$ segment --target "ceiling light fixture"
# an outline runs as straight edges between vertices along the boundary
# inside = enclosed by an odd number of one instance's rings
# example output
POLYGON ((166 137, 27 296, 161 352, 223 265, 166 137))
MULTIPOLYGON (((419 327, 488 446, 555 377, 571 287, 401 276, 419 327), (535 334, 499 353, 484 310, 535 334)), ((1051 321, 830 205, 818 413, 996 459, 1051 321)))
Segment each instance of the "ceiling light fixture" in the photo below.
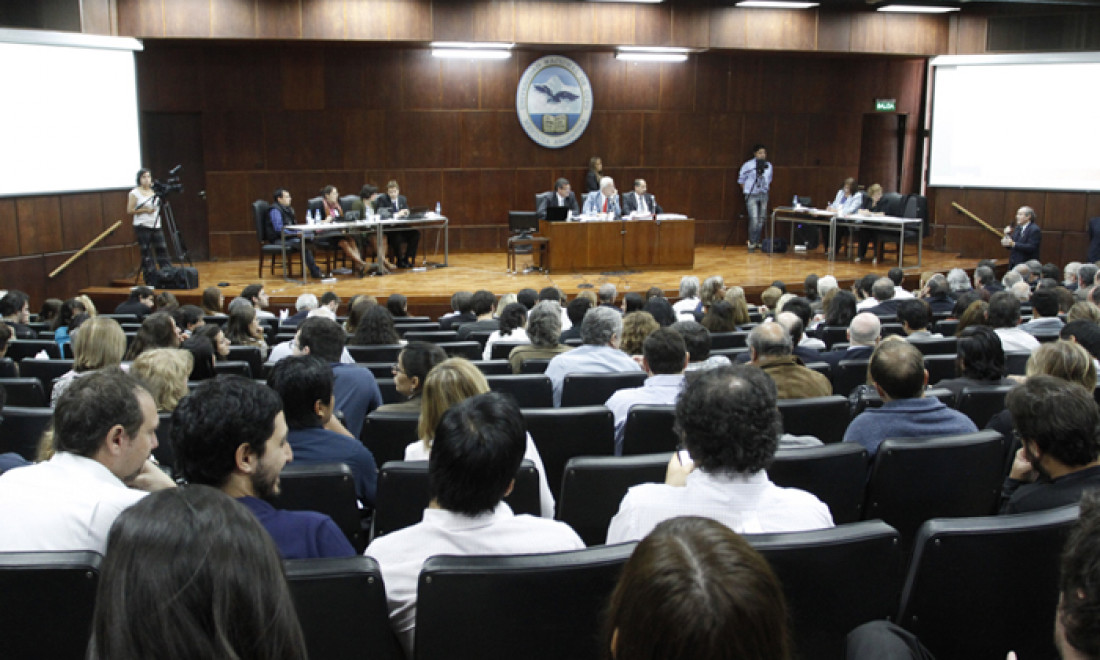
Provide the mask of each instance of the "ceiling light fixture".
POLYGON ((788 9, 807 9, 819 6, 820 2, 800 2, 777 0, 743 0, 736 3, 736 7, 751 8, 788 9))
POLYGON ((476 42, 431 42, 432 56, 444 59, 508 59, 511 55, 510 51, 514 47, 514 43, 476 42))
POLYGON ((910 5, 887 5, 876 9, 880 12, 895 13, 915 13, 938 14, 961 11, 959 7, 932 6, 910 5))

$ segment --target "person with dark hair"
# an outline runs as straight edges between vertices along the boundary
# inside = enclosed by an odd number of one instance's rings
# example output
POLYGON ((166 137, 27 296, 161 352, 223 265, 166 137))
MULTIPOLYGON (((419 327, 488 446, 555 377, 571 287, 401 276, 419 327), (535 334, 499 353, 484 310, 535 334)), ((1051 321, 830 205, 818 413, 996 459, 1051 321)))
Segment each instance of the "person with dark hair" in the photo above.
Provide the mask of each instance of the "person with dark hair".
POLYGON ((1100 605, 1100 564, 1095 560, 1100 554, 1100 493, 1094 490, 1084 492, 1080 502, 1080 514, 1066 542, 1061 559, 1059 586, 1059 600, 1055 615, 1054 641, 1061 658, 1065 660, 1083 660, 1100 657, 1100 620, 1094 615, 1100 605))
POLYGON ((923 356, 916 347, 899 337, 893 336, 882 340, 872 355, 868 370, 870 379, 884 404, 879 408, 868 408, 852 420, 845 433, 843 441, 860 443, 872 458, 883 441, 889 438, 922 438, 963 434, 977 431, 975 424, 965 415, 948 407, 936 397, 925 397, 928 374, 924 367, 923 356))
POLYGON ((251 658, 255 660, 276 660, 306 657, 307 650, 277 550, 254 517, 246 509, 213 488, 194 486, 152 494, 119 516, 111 530, 102 567, 87 654, 89 660, 152 657, 185 658, 251 658), (151 615, 162 610, 170 597, 172 616, 151 615))
POLYGON ((257 317, 261 319, 272 319, 277 318, 275 314, 267 310, 270 304, 270 300, 265 288, 262 284, 252 284, 245 287, 241 292, 240 297, 251 304, 256 311, 257 317))
POLYGON ((554 407, 560 406, 565 375, 572 373, 613 373, 639 371, 642 367, 630 357, 619 349, 623 331, 623 317, 615 310, 598 306, 589 310, 585 316, 581 326, 581 337, 584 345, 552 358, 545 373, 550 379, 553 385, 554 407))
POLYGON ((440 330, 449 330, 456 329, 458 325, 475 321, 477 320, 477 316, 472 312, 472 293, 465 291, 460 291, 452 294, 451 301, 452 313, 439 318, 440 330))
MULTIPOLYGON (((265 216, 263 229, 264 239, 267 243, 277 244, 283 240, 283 232, 284 226, 297 224, 294 210, 291 204, 292 198, 290 192, 284 188, 279 188, 274 192, 273 201, 268 212, 265 216)), ((286 234, 285 244, 288 251, 304 254, 306 266, 312 278, 321 279, 323 275, 316 263, 313 251, 308 245, 302 252, 301 240, 303 240, 299 231, 287 229, 286 234)))
POLYGON ((541 220, 546 218, 548 208, 566 207, 575 216, 580 216, 581 208, 576 196, 572 191, 570 182, 564 178, 558 178, 554 184, 554 189, 536 197, 537 204, 536 213, 537 218, 541 220))
POLYGON ((772 164, 767 161, 767 150, 764 144, 755 144, 752 150, 753 158, 745 162, 739 170, 738 183, 742 188, 749 219, 747 251, 752 252, 761 246, 761 235, 767 215, 768 195, 774 172, 772 164))
POLYGON ((765 470, 778 448, 782 425, 774 383, 756 367, 736 365, 705 371, 687 385, 676 404, 675 429, 691 460, 678 451, 670 460, 665 484, 643 484, 629 489, 608 529, 607 544, 643 539, 662 520, 685 515, 702 515, 723 523, 738 533, 763 533, 817 529, 834 526, 828 507, 811 494, 794 488, 780 488, 770 481, 765 470))
POLYGON ((266 343, 264 330, 260 325, 257 310, 247 304, 235 305, 230 305, 228 319, 223 331, 231 344, 237 346, 252 346, 259 349, 262 360, 266 360, 270 349, 266 343))
POLYGON ((231 343, 220 326, 215 323, 203 325, 194 332, 192 338, 201 337, 208 339, 214 350, 214 359, 217 361, 228 359, 230 352, 229 350, 231 343))
POLYGON ((688 356, 688 363, 685 369, 685 376, 689 378, 695 373, 731 364, 729 360, 725 355, 710 356, 711 344, 710 333, 701 324, 694 321, 680 321, 669 327, 683 338, 688 356))
POLYGON ((407 306, 407 297, 399 293, 392 293, 387 299, 386 304, 386 308, 394 318, 401 317, 405 317, 409 316, 407 306))
POLYGON ((642 366, 649 376, 641 387, 620 389, 610 396, 604 405, 612 412, 614 420, 615 455, 621 455, 626 420, 630 409, 636 405, 647 404, 674 404, 684 385, 684 371, 688 362, 688 356, 684 340, 679 333, 669 328, 661 328, 651 333, 643 342, 642 352, 643 356, 642 366))
POLYGON ((659 214, 663 213, 663 209, 656 201, 654 195, 647 192, 648 188, 645 179, 638 178, 633 181, 633 191, 623 195, 622 211, 624 215, 630 216, 631 215, 648 216, 652 214, 659 214))
POLYGON ((666 328, 677 321, 677 316, 671 304, 663 297, 654 296, 648 299, 643 307, 643 311, 648 312, 662 328, 666 328))
POLYGON ((1002 291, 991 295, 987 316, 988 324, 993 328, 1000 339, 1005 352, 1021 351, 1032 352, 1039 347, 1039 341, 1032 335, 1019 328, 1020 320, 1020 302, 1013 294, 1007 291, 1002 291))
MULTIPOLYGON (((389 242, 393 248, 397 268, 413 268, 421 232, 412 228, 389 231, 389 242)), ((378 197, 374 202, 374 208, 382 218, 407 218, 410 214, 410 208, 406 197, 400 194, 400 188, 397 180, 389 180, 386 187, 386 194, 378 197)))
POLYGON ((857 312, 869 311, 880 303, 873 294, 873 286, 881 278, 873 273, 868 273, 867 275, 853 282, 852 292, 857 297, 857 312))
POLYGON ((523 288, 517 292, 517 302, 524 305, 527 310, 532 310, 539 301, 538 292, 532 288, 523 288))
POLYGON ((136 336, 124 357, 125 361, 131 361, 143 352, 155 348, 178 348, 180 343, 179 333, 174 320, 168 312, 155 312, 147 317, 143 322, 136 336))
POLYGON ((181 340, 189 338, 194 331, 205 324, 203 311, 200 307, 193 305, 183 305, 171 313, 178 329, 181 335, 181 340))
POLYGON ((498 342, 520 343, 530 341, 526 331, 526 327, 528 320, 526 307, 520 303, 509 303, 502 311, 498 319, 499 328, 491 333, 487 339, 483 351, 483 359, 487 360, 491 359, 493 345, 498 342))
POLYGON ((703 316, 701 323, 710 333, 723 333, 736 331, 738 329, 734 319, 734 308, 731 302, 724 300, 715 300, 707 309, 703 316))
POLYGON ((802 297, 794 297, 788 299, 782 306, 781 312, 788 312, 796 315, 801 323, 801 329, 798 337, 791 336, 795 342, 795 348, 805 349, 809 351, 821 351, 827 347, 822 340, 810 336, 806 331, 810 326, 813 315, 812 307, 810 301, 802 297))
POLYGON ((525 426, 521 412, 512 398, 503 394, 490 392, 471 397, 453 405, 445 412, 436 427, 428 463, 430 503, 420 523, 374 539, 364 554, 378 560, 386 587, 391 623, 409 657, 413 657, 417 584, 422 565, 428 557, 441 554, 467 555, 540 553, 582 549, 584 544, 574 531, 565 523, 526 515, 515 515, 502 500, 511 491, 527 445, 525 426))
POLYGON ((602 160, 599 156, 592 156, 589 161, 585 179, 585 194, 599 191, 599 180, 604 176, 602 160))
POLYGON ((983 265, 979 265, 974 272, 974 289, 980 291, 985 291, 984 297, 988 297, 998 292, 1006 290, 1005 288, 997 279, 993 267, 983 265))
POLYGON ((935 388, 950 389, 958 400, 964 387, 990 387, 1016 384, 1006 374, 1005 356, 999 339, 993 330, 986 326, 971 326, 959 334, 957 345, 956 378, 941 380, 935 384, 935 388))
POLYGON ((47 461, 3 473, 0 482, 0 552, 63 551, 90 550, 103 554, 111 525, 118 515, 150 491, 175 485, 149 458, 158 444, 155 432, 159 421, 153 397, 136 378, 117 369, 107 369, 76 379, 59 399, 53 415, 53 456, 47 461))
POLYGON ((959 294, 952 309, 951 318, 957 319, 961 319, 972 304, 976 302, 984 302, 981 294, 976 290, 973 289, 959 294))
POLYGON ((907 298, 899 301, 897 305, 897 318, 902 325, 908 341, 915 342, 943 338, 942 334, 929 332, 928 327, 931 321, 931 309, 925 301, 915 298, 907 298))
POLYGON ((822 325, 833 327, 847 327, 851 322, 857 313, 857 301, 855 295, 848 291, 838 289, 836 293, 825 308, 825 319, 822 325))
POLYGON ((0 300, 0 316, 14 333, 17 339, 37 339, 37 332, 28 325, 30 317, 29 304, 29 297, 21 291, 15 290, 9 290, 0 300))
POLYGON ((42 302, 37 318, 37 322, 53 322, 61 311, 63 303, 62 300, 55 298, 48 298, 42 302))
POLYGON ((1015 224, 1004 227, 1004 237, 1001 242, 1002 246, 1010 249, 1009 258, 1009 269, 1013 268, 1017 265, 1039 257, 1041 242, 1041 231, 1036 223, 1037 216, 1034 210, 1028 206, 1021 206, 1015 214, 1015 224))
POLYGON ((286 423, 289 429, 287 440, 297 461, 307 464, 342 463, 352 470, 357 498, 367 507, 373 507, 376 493, 378 467, 372 454, 357 438, 353 437, 334 415, 335 407, 332 369, 319 358, 306 355, 286 358, 275 365, 268 379, 268 385, 281 397, 286 423))
POLYGON ((155 306, 157 312, 165 312, 172 313, 180 307, 180 303, 174 294, 169 291, 162 291, 157 293, 154 300, 155 306))
MULTIPOLYGON (((565 311, 567 317, 571 323, 571 327, 563 330, 560 335, 559 340, 562 344, 569 339, 581 339, 580 332, 584 317, 593 306, 591 301, 584 297, 578 296, 568 303, 565 311)), ((633 294, 627 294, 628 297, 633 294)), ((639 311, 642 305, 639 305, 639 311)))
POLYGON ((128 193, 126 213, 133 216, 132 221, 142 258, 142 272, 147 274, 155 271, 159 268, 171 267, 172 263, 167 254, 167 248, 160 218, 160 196, 153 190, 153 177, 149 169, 142 168, 137 171, 136 182, 137 186, 128 193))
POLYGON ((1060 310, 1059 297, 1055 289, 1039 287, 1031 296, 1032 320, 1025 323, 1020 324, 1019 329, 1033 335, 1041 335, 1056 334, 1060 332, 1065 324, 1058 315, 1060 310))
MULTIPOLYGON (((956 301, 950 296, 951 290, 950 285, 946 277, 941 274, 937 273, 929 279, 925 287, 922 299, 928 304, 932 314, 950 313, 953 309, 956 301)), ((968 280, 965 281, 969 284, 968 280)))
POLYGON ((220 317, 226 316, 223 310, 224 304, 224 295, 218 287, 213 286, 205 288, 202 295, 202 309, 205 316, 220 317))
POLYGON ((313 355, 330 364, 333 371, 336 409, 343 413, 345 426, 352 436, 359 438, 365 416, 382 404, 381 392, 371 371, 354 364, 343 363, 341 359, 346 339, 345 331, 334 321, 320 317, 314 317, 306 320, 299 326, 295 341, 294 355, 313 355))
POLYGON ((52 320, 50 327, 54 332, 54 338, 60 349, 71 341, 70 334, 71 326, 75 317, 85 312, 85 308, 83 302, 75 297, 64 301, 57 314, 52 320))
POLYGON ((1065 325, 1059 334, 1060 338, 1071 341, 1085 348, 1098 365, 1097 369, 1100 373, 1100 325, 1087 320, 1075 320, 1065 325))
POLYGON ((474 292, 471 301, 471 310, 476 318, 474 322, 457 324, 457 340, 462 341, 469 340, 471 332, 482 331, 498 331, 500 326, 498 319, 494 316, 496 309, 496 298, 492 292, 484 289, 474 292))
POLYGON ((646 299, 642 294, 635 292, 629 292, 623 295, 621 312, 625 315, 637 311, 643 311, 646 299))
MULTIPOLYGON (((750 363, 759 368, 769 376, 777 387, 779 399, 807 398, 832 395, 832 384, 826 376, 805 366, 800 358, 793 354, 793 343, 791 331, 783 321, 794 327, 794 323, 801 323, 792 313, 791 318, 762 324, 750 331, 748 338, 750 363)), ((798 327, 798 334, 803 331, 798 327)))
POLYGON ((395 389, 406 399, 398 403, 389 403, 381 406, 376 410, 391 412, 410 412, 419 413, 421 409, 421 399, 425 380, 428 374, 434 367, 447 359, 445 351, 434 343, 414 341, 408 343, 399 354, 396 362, 392 367, 395 389))
POLYGON ((251 511, 271 536, 284 559, 351 556, 356 553, 349 541, 329 517, 316 512, 277 510, 269 501, 280 492, 280 474, 285 464, 293 460, 293 453, 287 441, 287 427, 279 394, 269 387, 239 376, 223 376, 204 382, 180 402, 172 416, 171 436, 178 474, 189 483, 215 487, 237 500, 251 511))
POLYGON ((394 320, 388 309, 379 305, 371 305, 363 315, 354 334, 347 344, 357 346, 376 345, 395 345, 403 342, 396 330, 394 320))
POLYGON ((1084 490, 1100 488, 1100 414, 1091 392, 1074 383, 1052 376, 1036 374, 1008 393, 1006 403, 1022 446, 1016 453, 1009 475, 1003 485, 1001 513, 1019 513, 1048 509, 1078 503, 1084 490))
POLYGON ((613 660, 647 660, 661 658, 752 658, 760 660, 789 660, 792 656, 792 641, 786 624, 789 618, 782 587, 767 561, 745 539, 718 522, 697 516, 684 516, 661 522, 638 544, 624 567, 608 607, 605 639, 613 660))
POLYGON ((215 362, 215 348, 210 338, 196 333, 184 341, 180 347, 192 355, 192 365, 188 380, 193 381, 201 381, 216 377, 215 362))

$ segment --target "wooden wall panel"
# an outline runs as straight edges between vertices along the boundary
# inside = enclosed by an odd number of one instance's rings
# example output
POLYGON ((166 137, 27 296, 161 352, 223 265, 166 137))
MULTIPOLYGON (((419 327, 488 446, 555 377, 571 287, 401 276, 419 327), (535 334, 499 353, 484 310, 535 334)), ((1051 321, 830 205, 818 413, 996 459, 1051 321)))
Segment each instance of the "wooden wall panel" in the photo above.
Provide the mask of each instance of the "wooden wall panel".
POLYGON ((326 99, 325 52, 319 48, 296 48, 292 54, 279 52, 279 62, 280 70, 278 78, 282 92, 282 103, 284 108, 294 110, 319 110, 325 107, 326 99))
POLYGON ((765 10, 747 12, 746 21, 747 38, 746 43, 747 47, 755 49, 780 50, 813 50, 816 45, 816 13, 801 11, 765 10))
POLYGON ((845 52, 851 50, 851 40, 852 28, 850 14, 830 11, 820 11, 817 16, 818 20, 817 31, 817 50, 826 52, 830 51, 845 52))
POLYGON ((1044 230, 1051 230, 1069 232, 1080 232, 1084 230, 1086 225, 1081 221, 1086 217, 1086 195, 1082 193, 1047 193, 1044 213, 1039 216, 1040 224, 1044 230))
POLYGON ((89 34, 105 35, 109 36, 114 34, 114 23, 112 15, 112 0, 80 0, 81 23, 82 21, 81 32, 89 34))
POLYGON ((125 213, 127 202, 127 191, 119 191, 115 192, 106 192, 101 195, 101 205, 103 216, 103 224, 100 230, 105 230, 117 221, 121 220, 122 224, 119 229, 114 232, 102 241, 98 246, 105 247, 120 247, 130 244, 135 240, 132 228, 132 216, 125 213))
POLYGON ((61 206, 61 216, 64 220, 61 225, 62 233, 62 244, 65 250, 78 250, 101 233, 104 227, 103 222, 101 195, 96 193, 85 193, 87 194, 66 195, 60 198, 61 206))
POLYGON ((634 6, 635 33, 633 43, 640 45, 658 46, 681 45, 673 40, 672 33, 672 19, 673 9, 663 4, 639 4, 634 6))
MULTIPOLYGON (((344 0, 314 0, 299 3, 302 19, 302 39, 342 39, 345 35, 344 12, 344 0)), ((384 38, 384 33, 375 38, 384 38)))
POLYGON ((257 23, 256 6, 254 0, 219 0, 210 4, 211 13, 210 28, 210 36, 214 38, 238 38, 242 36, 253 37, 257 36, 257 23))
MULTIPOLYGON (((172 0, 164 3, 164 36, 171 38, 210 37, 211 31, 212 3, 208 0, 172 0)), ((253 37, 252 29, 240 31, 240 36, 247 37, 253 37)))
POLYGON ((44 259, 40 254, 32 257, 22 257, 3 260, 0 264, 0 287, 7 289, 17 289, 27 293, 30 298, 30 305, 32 310, 36 312, 42 301, 48 296, 49 287, 46 276, 47 272, 44 266, 44 259))
POLYGON ((753 10, 731 8, 717 8, 711 10, 709 21, 710 27, 709 43, 711 47, 724 48, 746 48, 748 43, 747 22, 746 13, 753 10))
POLYGON ((119 35, 143 37, 164 37, 164 18, 163 5, 160 0, 117 0, 119 35))
MULTIPOLYGON (((230 112, 204 113, 202 117, 203 149, 207 171, 263 169, 266 165, 265 152, 267 147, 263 124, 254 112, 230 112)), ((280 136, 272 135, 270 147, 274 150, 280 150, 280 136)))
POLYGON ((20 254, 19 249, 19 236, 16 209, 16 199, 0 199, 0 258, 16 256, 20 254))
POLYGON ((295 39, 303 37, 303 20, 300 0, 259 0, 257 4, 256 31, 257 38, 264 39, 295 39))
POLYGON ((20 230, 20 253, 24 255, 58 251, 62 249, 61 211, 60 198, 55 196, 21 197, 16 202, 16 209, 20 230))

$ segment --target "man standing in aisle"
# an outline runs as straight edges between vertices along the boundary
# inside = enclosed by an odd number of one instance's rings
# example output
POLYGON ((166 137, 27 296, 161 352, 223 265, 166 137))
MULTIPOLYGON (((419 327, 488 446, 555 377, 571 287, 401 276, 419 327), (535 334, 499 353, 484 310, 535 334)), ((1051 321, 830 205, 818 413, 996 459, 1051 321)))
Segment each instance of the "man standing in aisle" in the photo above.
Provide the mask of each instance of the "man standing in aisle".
POLYGON ((753 148, 754 157, 742 165, 739 175, 738 182, 742 187, 745 198, 747 212, 749 220, 749 232, 748 248, 751 253, 761 247, 761 234, 766 217, 768 202, 768 193, 773 177, 773 167, 767 160, 767 152, 765 146, 757 143, 753 148))

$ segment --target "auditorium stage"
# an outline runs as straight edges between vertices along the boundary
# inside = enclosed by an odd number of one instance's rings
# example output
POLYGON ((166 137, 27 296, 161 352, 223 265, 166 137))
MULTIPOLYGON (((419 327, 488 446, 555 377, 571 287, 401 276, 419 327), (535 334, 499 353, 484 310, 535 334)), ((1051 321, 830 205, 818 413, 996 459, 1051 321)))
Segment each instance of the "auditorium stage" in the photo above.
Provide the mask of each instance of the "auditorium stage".
MULTIPOLYGON (((689 273, 702 279, 714 275, 723 275, 728 286, 736 285, 744 287, 751 302, 758 302, 760 292, 775 280, 783 280, 792 292, 800 292, 805 276, 811 273, 836 276, 843 286, 849 286, 853 280, 872 272, 884 275, 897 260, 888 260, 875 266, 867 262, 857 264, 846 260, 829 262, 820 250, 806 254, 789 253, 773 255, 749 253, 744 245, 724 249, 720 246, 703 246, 695 248, 695 263, 693 269, 620 271, 609 272, 508 274, 505 253, 450 253, 450 266, 421 272, 403 271, 381 277, 338 276, 336 283, 328 284, 312 281, 306 286, 283 280, 280 267, 273 276, 266 266, 263 277, 257 278, 257 259, 198 262, 199 289, 173 292, 182 303, 197 303, 203 289, 224 282, 228 284, 223 289, 227 302, 250 283, 263 282, 274 307, 293 308, 295 299, 303 292, 321 293, 330 289, 345 299, 357 293, 368 293, 382 300, 393 292, 408 296, 410 313, 416 315, 436 315, 448 310, 450 294, 457 290, 489 289, 498 295, 529 287, 537 289, 552 285, 560 287, 571 297, 588 286, 596 287, 608 281, 616 286, 620 297, 630 291, 643 292, 652 286, 660 286, 669 297, 677 295, 680 277, 689 273)), ((971 273, 978 259, 961 259, 956 254, 934 251, 925 246, 922 271, 946 272, 952 267, 962 267, 971 273)), ((82 291, 105 308, 112 307, 128 295, 128 283, 117 280, 113 287, 90 287, 82 291)), ((907 286, 916 287, 919 277, 919 270, 907 270, 907 286)), ((519 255, 518 260, 520 269, 531 263, 530 255, 519 255)), ((906 261, 907 265, 916 261, 913 253, 906 261)))

